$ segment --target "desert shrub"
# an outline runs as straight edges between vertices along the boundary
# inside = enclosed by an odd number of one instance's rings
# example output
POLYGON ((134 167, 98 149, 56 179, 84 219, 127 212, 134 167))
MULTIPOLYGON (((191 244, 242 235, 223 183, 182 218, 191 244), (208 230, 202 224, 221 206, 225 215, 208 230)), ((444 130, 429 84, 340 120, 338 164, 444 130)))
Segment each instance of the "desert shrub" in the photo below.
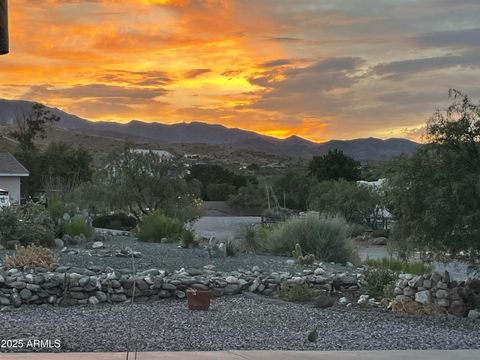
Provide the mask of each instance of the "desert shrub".
POLYGON ((362 236, 368 229, 368 227, 364 225, 356 223, 350 223, 349 230, 349 236, 351 237, 355 237, 362 236))
POLYGON ((184 230, 182 237, 181 243, 183 248, 192 248, 197 247, 199 243, 198 242, 195 238, 194 232, 190 230, 184 230))
POLYGON ((238 194, 230 196, 227 202, 230 206, 237 208, 246 209, 258 209, 265 208, 267 204, 266 194, 264 189, 259 188, 258 185, 250 184, 242 187, 238 190, 238 194))
POLYGON ((348 261, 354 261, 354 252, 347 240, 348 226, 344 219, 339 217, 329 217, 310 214, 304 217, 293 217, 282 223, 275 225, 272 231, 267 233, 266 237, 260 246, 267 252, 271 254, 286 255, 290 255, 295 248, 296 244, 299 244, 305 254, 313 254, 315 258, 323 261, 345 263, 348 261))
POLYGON ((230 256, 228 257, 234 256, 238 253, 239 249, 236 247, 234 242, 232 241, 227 241, 225 244, 225 246, 226 256, 230 256))
POLYGON ((397 278, 394 272, 388 269, 382 268, 367 268, 364 272, 364 281, 363 288, 367 294, 376 299, 382 299, 390 289, 392 284, 397 278))
POLYGON ((122 213, 117 214, 105 215, 99 216, 94 218, 92 224, 94 227, 129 231, 137 226, 137 222, 135 218, 122 213))
POLYGON ((292 284, 282 283, 278 291, 278 295, 281 299, 289 302, 306 303, 310 302, 314 299, 315 294, 312 288, 306 283, 302 284, 292 284))
POLYGON ((371 237, 373 238, 384 237, 388 238, 391 234, 391 231, 388 229, 376 229, 371 232, 371 237))
POLYGON ((65 233, 71 236, 79 236, 83 234, 86 238, 90 240, 94 239, 95 235, 95 230, 90 226, 83 220, 82 219, 78 219, 65 224, 64 229, 65 233))
POLYGON ((226 201, 230 195, 231 195, 235 194, 237 190, 236 187, 230 184, 224 184, 208 184, 206 188, 206 192, 207 198, 210 201, 226 201))
POLYGON ((410 273, 416 275, 420 275, 432 272, 432 266, 424 262, 420 261, 407 261, 388 258, 382 258, 380 259, 368 259, 363 263, 371 268, 384 269, 388 269, 395 272, 410 273))
POLYGON ((21 245, 38 244, 45 246, 50 246, 54 237, 54 224, 48 211, 41 205, 32 203, 28 203, 22 206, 14 205, 7 207, 0 208, 0 239, 1 243, 5 244, 10 241, 18 241, 21 245))
POLYGON ((23 246, 17 248, 15 254, 10 256, 6 256, 5 261, 8 267, 15 268, 27 268, 40 267, 49 268, 56 263, 56 259, 53 253, 49 249, 39 246, 31 244, 25 247, 23 246))
POLYGON ((144 217, 140 225, 138 236, 141 241, 159 242, 162 238, 166 238, 171 241, 178 241, 184 232, 183 224, 179 220, 165 216, 161 211, 156 211, 144 217))

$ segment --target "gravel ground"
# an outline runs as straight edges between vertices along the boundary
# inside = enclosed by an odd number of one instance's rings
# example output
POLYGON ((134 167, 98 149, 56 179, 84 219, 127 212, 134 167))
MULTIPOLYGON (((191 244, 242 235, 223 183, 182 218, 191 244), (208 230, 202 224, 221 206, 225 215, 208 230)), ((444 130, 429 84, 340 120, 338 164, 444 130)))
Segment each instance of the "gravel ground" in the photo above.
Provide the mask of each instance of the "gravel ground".
POLYGON ((233 216, 203 216, 194 223, 192 227, 197 235, 209 238, 212 236, 219 240, 226 240, 240 238, 244 238, 246 230, 249 225, 256 224, 261 222, 261 217, 233 216))
MULTIPOLYGON (((105 243, 107 249, 111 247, 114 249, 123 249, 128 246, 135 251, 139 251, 143 254, 141 258, 136 259, 136 266, 139 271, 154 268, 158 268, 171 271, 183 268, 195 268, 199 269, 206 265, 213 264, 218 271, 235 271, 239 269, 250 269, 256 265, 265 271, 300 271, 304 268, 296 265, 289 265, 286 263, 287 257, 273 256, 265 256, 250 254, 240 254, 234 257, 220 258, 209 258, 207 252, 203 249, 183 249, 176 244, 144 243, 128 237, 116 237, 113 241, 105 243)), ((92 265, 98 265, 107 266, 117 269, 131 268, 131 258, 119 257, 104 257, 92 256, 86 250, 86 246, 71 247, 80 251, 78 254, 72 255, 55 250, 58 259, 58 264, 64 266, 83 267, 88 267, 92 265)), ((10 250, 0 250, 0 264, 5 256, 14 252, 10 250)))
MULTIPOLYGON (((209 312, 187 310, 186 300, 164 300, 153 303, 135 304, 133 308, 134 319, 133 335, 137 340, 137 351, 228 350, 240 349, 257 350, 374 350, 387 349, 480 349, 480 322, 462 318, 448 318, 444 316, 400 317, 377 308, 343 307, 337 306, 324 310, 316 309, 309 305, 286 303, 252 295, 239 295, 214 299, 209 312), (317 325, 319 336, 317 343, 305 343, 306 334, 317 325)), ((12 312, 2 313, 0 339, 61 339, 62 345, 60 351, 125 351, 128 337, 128 326, 131 307, 127 305, 102 306, 50 307, 26 306, 12 312)))

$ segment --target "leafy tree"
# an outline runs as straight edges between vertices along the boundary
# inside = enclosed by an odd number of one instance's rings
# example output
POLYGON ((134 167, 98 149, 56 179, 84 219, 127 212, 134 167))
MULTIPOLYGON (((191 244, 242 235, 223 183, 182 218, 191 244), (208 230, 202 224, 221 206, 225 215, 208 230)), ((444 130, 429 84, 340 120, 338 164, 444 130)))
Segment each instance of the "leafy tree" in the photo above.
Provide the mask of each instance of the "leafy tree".
POLYGON ((182 161, 161 157, 152 152, 146 154, 136 153, 128 149, 121 153, 112 154, 108 167, 96 175, 93 182, 81 187, 77 192, 90 192, 86 196, 87 204, 90 209, 96 209, 122 211, 132 214, 138 219, 156 210, 160 210, 168 216, 178 218, 182 220, 188 220, 199 211, 192 211, 200 207, 199 197, 200 189, 198 182, 188 182, 184 179, 185 169, 182 161))
POLYGON ((235 186, 228 184, 208 184, 206 190, 207 198, 211 201, 224 201, 228 200, 229 196, 235 194, 237 191, 235 187, 235 186))
POLYGON ((458 91, 452 89, 449 93, 453 103, 444 111, 436 111, 427 123, 427 144, 420 148, 409 158, 399 158, 394 163, 395 172, 388 176, 388 196, 391 203, 390 207, 397 221, 394 230, 394 236, 398 241, 400 248, 405 256, 413 249, 432 252, 439 256, 447 253, 456 254, 462 251, 468 251, 473 258, 480 250, 480 105, 473 103, 469 98, 458 91))
POLYGON ((34 141, 36 137, 45 138, 46 130, 45 131, 46 125, 60 120, 60 118, 52 113, 42 104, 37 103, 32 106, 31 112, 27 113, 23 112, 16 116, 16 129, 10 132, 10 135, 19 141, 20 147, 22 151, 26 152, 34 150, 34 141))
POLYGON ((199 164, 191 167, 190 172, 188 176, 188 180, 198 180, 202 185, 202 198, 205 200, 209 200, 207 190, 208 185, 213 184, 228 184, 233 186, 237 189, 243 186, 247 186, 247 178, 241 175, 236 174, 229 170, 219 165, 214 164, 208 165, 199 164))
POLYGON ((309 209, 333 215, 338 214, 342 216, 349 222, 364 223, 373 226, 370 219, 375 212, 377 206, 381 204, 381 199, 379 194, 372 189, 364 185, 360 185, 354 182, 348 182, 344 180, 338 181, 326 181, 322 182, 313 190, 308 199, 309 209))
POLYGON ((63 196, 72 191, 74 187, 83 182, 90 180, 93 172, 92 165, 92 158, 90 154, 86 149, 76 148, 66 143, 60 142, 56 143, 52 143, 43 151, 36 149, 29 151, 23 151, 16 154, 19 160, 29 171, 29 177, 22 178, 22 191, 25 196, 33 196, 37 190, 42 189, 49 191, 53 190, 63 196))
POLYGON ((73 188, 78 184, 83 182, 90 181, 93 173, 92 165, 92 158, 90 154, 86 149, 73 147, 73 146, 63 142, 51 143, 41 155, 39 160, 42 171, 41 177, 44 179, 43 182, 51 186, 56 186, 67 185, 73 188))
POLYGON ((228 203, 230 206, 235 207, 246 209, 251 209, 266 208, 267 202, 265 190, 261 189, 256 185, 252 184, 248 185, 240 188, 237 195, 233 195, 229 198, 228 203))
POLYGON ((307 202, 310 191, 316 185, 316 181, 312 178, 307 176, 307 175, 297 171, 290 170, 275 179, 273 185, 274 191, 281 205, 291 209, 301 210, 305 210, 307 206, 307 202))
POLYGON ((347 156, 341 150, 335 149, 333 150, 329 150, 327 154, 322 156, 316 156, 310 161, 309 168, 310 175, 315 176, 319 181, 343 179, 349 181, 354 181, 360 179, 360 163, 357 161, 347 156))

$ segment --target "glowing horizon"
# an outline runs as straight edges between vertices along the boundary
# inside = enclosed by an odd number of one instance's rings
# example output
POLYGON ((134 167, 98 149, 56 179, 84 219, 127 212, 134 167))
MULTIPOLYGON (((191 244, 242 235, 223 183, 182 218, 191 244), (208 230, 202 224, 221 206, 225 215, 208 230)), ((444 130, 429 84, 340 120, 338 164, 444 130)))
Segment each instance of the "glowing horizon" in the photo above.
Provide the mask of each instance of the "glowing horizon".
POLYGON ((219 0, 20 0, 10 3, 10 55, 0 57, 0 98, 38 101, 89 120, 127 122, 134 119, 167 124, 195 121, 249 130, 281 139, 294 135, 318 142, 334 139, 406 137, 417 140, 429 115, 447 103, 447 89, 455 86, 475 98, 480 95, 480 89, 474 80, 480 71, 480 34, 474 9, 480 10, 480 5, 450 0, 426 0, 414 6, 407 0, 350 2, 303 0, 293 2, 284 0, 239 1, 219 0), (376 8, 375 16, 367 10, 376 8))

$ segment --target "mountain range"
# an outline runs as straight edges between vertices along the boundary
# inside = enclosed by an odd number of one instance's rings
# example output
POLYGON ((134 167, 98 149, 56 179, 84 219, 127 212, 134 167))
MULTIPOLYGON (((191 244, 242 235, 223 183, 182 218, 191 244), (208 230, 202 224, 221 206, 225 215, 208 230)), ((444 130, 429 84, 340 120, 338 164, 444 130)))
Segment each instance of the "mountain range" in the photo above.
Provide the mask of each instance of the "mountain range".
MULTIPOLYGON (((281 139, 259 134, 255 132, 234 128, 228 128, 222 125, 210 124, 199 122, 168 124, 154 122, 150 123, 134 120, 124 124, 112 121, 104 121, 94 122, 63 111, 56 108, 49 108, 51 112, 60 117, 60 121, 55 126, 87 134, 124 139, 136 142, 154 142, 160 144, 183 143, 202 143, 212 145, 221 145, 278 155, 284 155, 296 157, 309 157, 326 154, 329 150, 340 149, 346 154, 360 161, 373 160, 387 160, 395 156, 412 153, 420 144, 406 139, 394 138, 384 140, 376 138, 366 138, 350 140, 332 140, 320 143, 313 142, 297 136, 281 139)), ((29 112, 34 103, 29 101, 0 99, 0 125, 11 125, 14 121, 16 115, 29 112)))

